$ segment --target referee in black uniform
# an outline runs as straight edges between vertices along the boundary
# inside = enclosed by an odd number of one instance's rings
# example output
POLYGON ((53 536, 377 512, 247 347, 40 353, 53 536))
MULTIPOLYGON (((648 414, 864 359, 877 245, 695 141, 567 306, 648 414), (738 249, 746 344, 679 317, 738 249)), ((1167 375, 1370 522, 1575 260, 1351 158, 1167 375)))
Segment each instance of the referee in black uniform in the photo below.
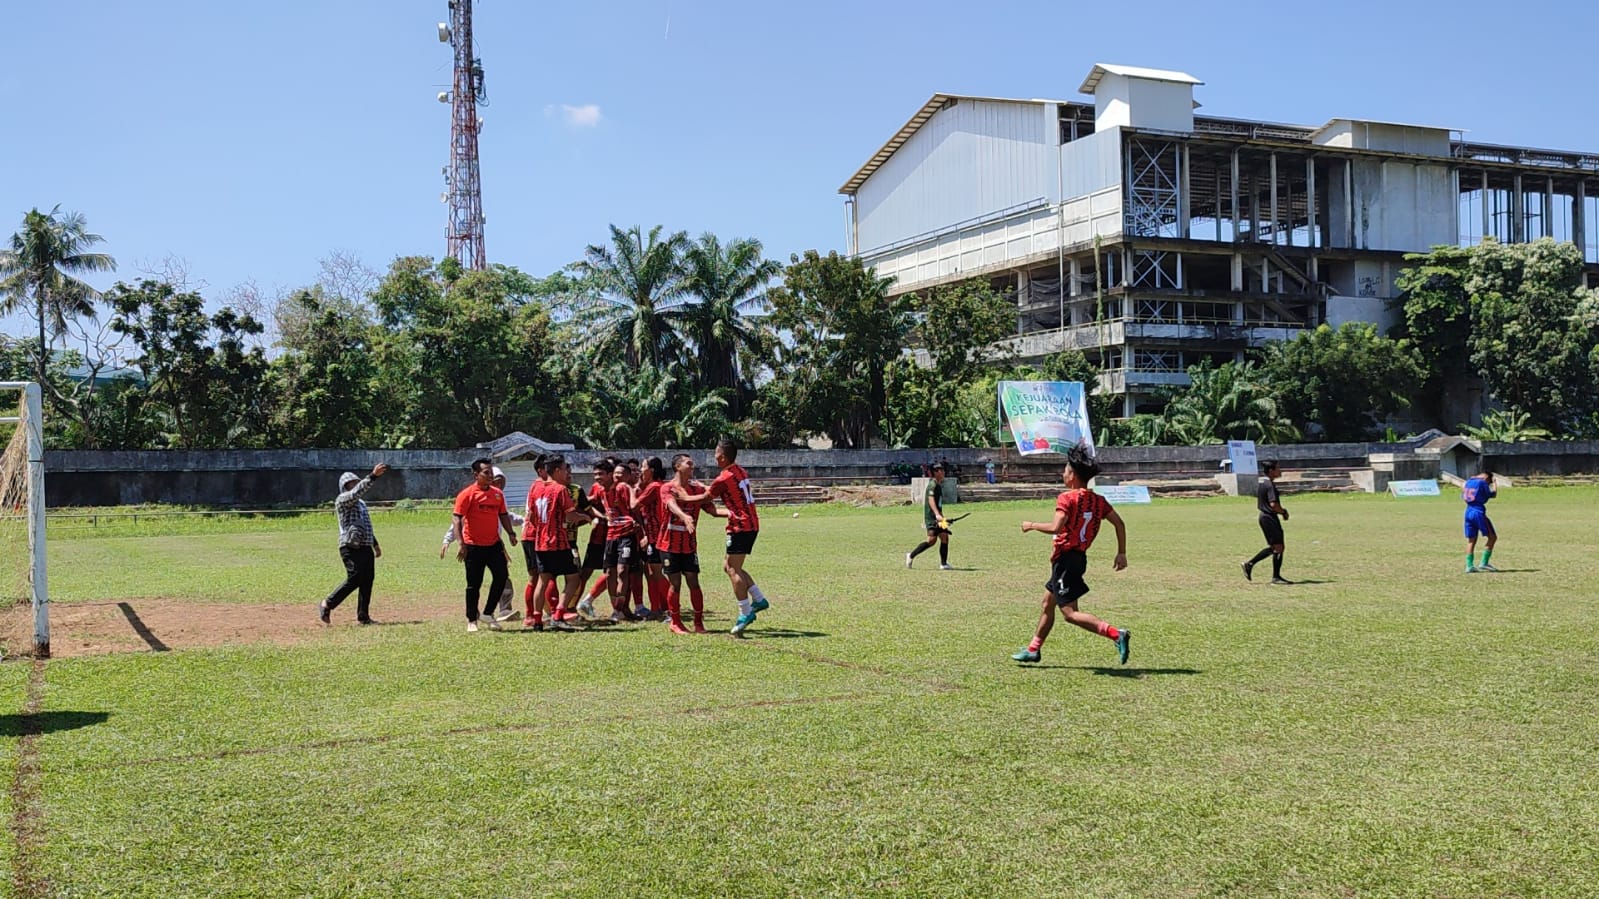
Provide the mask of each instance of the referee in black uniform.
POLYGON ((1274 460, 1267 460, 1262 465, 1263 476, 1257 484, 1257 507, 1259 515, 1259 524, 1268 545, 1241 566, 1246 578, 1252 580, 1252 568, 1268 556, 1272 557, 1273 575, 1271 583, 1275 585, 1287 585, 1292 583, 1280 576, 1285 547, 1282 521, 1289 519, 1289 512, 1282 506, 1275 481, 1282 471, 1274 460))

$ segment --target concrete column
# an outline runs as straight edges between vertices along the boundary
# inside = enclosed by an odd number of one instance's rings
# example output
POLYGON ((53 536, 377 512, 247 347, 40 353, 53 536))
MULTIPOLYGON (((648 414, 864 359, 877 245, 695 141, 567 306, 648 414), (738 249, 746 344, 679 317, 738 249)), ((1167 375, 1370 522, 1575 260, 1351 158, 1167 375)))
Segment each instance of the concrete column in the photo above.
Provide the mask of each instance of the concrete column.
POLYGON ((1575 194, 1573 198, 1573 240, 1585 262, 1587 257, 1586 234, 1586 189, 1585 180, 1579 176, 1576 183, 1575 194))
POLYGON ((1244 261, 1243 254, 1238 252, 1234 252, 1231 257, 1231 290, 1236 291, 1242 291, 1244 288, 1244 261))
POLYGON ((1485 240, 1491 233, 1492 223, 1490 209, 1490 199, 1489 177, 1486 168, 1482 173, 1481 179, 1482 201, 1482 236, 1485 240))
POLYGON ((1185 143, 1180 145, 1179 152, 1180 177, 1179 184, 1179 233, 1182 238, 1187 239, 1191 237, 1190 226, 1191 209, 1190 168, 1190 147, 1185 143))
POLYGON ((1306 163, 1307 188, 1308 232, 1308 246, 1314 248, 1319 245, 1317 226, 1318 217, 1315 166, 1314 158, 1307 158, 1306 163))
POLYGON ((1344 184, 1345 212, 1346 248, 1357 248, 1355 237, 1355 199, 1352 174, 1353 166, 1353 159, 1346 159, 1344 163, 1344 184))
POLYGON ((1510 241, 1514 243, 1521 243, 1526 241, 1527 226, 1522 176, 1516 173, 1513 180, 1511 220, 1510 225, 1510 241))
POLYGON ((1554 205, 1553 201, 1554 195, 1554 184, 1552 176, 1548 176, 1546 181, 1541 219, 1542 223, 1542 232, 1540 236, 1555 237, 1555 231, 1553 215, 1554 205))
MULTIPOLYGON (((1239 194, 1238 189, 1240 177, 1239 151, 1235 148, 1231 153, 1230 166, 1231 164, 1229 189, 1230 199, 1229 211, 1233 230, 1232 241, 1237 243, 1240 230, 1239 194)), ((1220 234, 1218 224, 1218 235, 1220 234)))
POLYGON ((1278 180, 1277 157, 1276 152, 1271 152, 1269 163, 1269 172, 1271 181, 1270 190, 1270 206, 1272 245, 1280 244, 1279 236, 1280 228, 1278 201, 1278 180))

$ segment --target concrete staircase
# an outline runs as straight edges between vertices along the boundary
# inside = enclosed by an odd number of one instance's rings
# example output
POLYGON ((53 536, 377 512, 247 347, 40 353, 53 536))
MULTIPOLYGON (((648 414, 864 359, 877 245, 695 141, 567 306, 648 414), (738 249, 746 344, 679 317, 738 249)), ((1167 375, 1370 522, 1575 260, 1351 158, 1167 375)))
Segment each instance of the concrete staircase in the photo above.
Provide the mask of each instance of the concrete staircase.
POLYGON ((1361 488, 1355 483, 1352 469, 1285 469, 1277 482, 1279 490, 1283 494, 1317 492, 1361 492, 1361 488))
POLYGON ((815 485, 763 486, 757 483, 753 491, 757 507, 763 506, 818 503, 828 502, 831 497, 829 488, 815 485))

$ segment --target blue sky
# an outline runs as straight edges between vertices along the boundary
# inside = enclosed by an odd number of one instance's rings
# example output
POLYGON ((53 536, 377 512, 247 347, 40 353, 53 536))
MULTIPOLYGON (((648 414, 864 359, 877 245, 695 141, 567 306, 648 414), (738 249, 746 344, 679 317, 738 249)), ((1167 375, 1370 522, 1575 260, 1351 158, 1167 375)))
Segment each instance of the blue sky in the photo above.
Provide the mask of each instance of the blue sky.
MULTIPOLYGON (((1516 7, 1467 0, 1447 7, 1357 1, 1303 13, 1282 2, 1091 4, 1063 1, 773 4, 655 0, 601 4, 477 0, 476 25, 489 98, 481 147, 488 258, 544 275, 575 259, 614 222, 759 237, 776 259, 807 248, 843 249, 843 210, 835 189, 933 92, 1070 99, 1094 61, 1186 70, 1207 83, 1195 92, 1208 114, 1316 124, 1338 115, 1466 128, 1473 140, 1599 152, 1599 119, 1592 115, 1599 72, 1581 47, 1599 31, 1599 4, 1575 0, 1516 7)), ((446 160, 449 108, 434 99, 449 84, 450 53, 434 29, 448 15, 444 0, 275 0, 269 3, 103 2, 8 4, 0 37, 0 95, 12 100, 0 152, 0 237, 11 233, 29 207, 81 210, 129 279, 168 256, 181 257, 210 296, 249 280, 269 292, 311 282, 329 251, 349 251, 380 271, 395 255, 443 253, 442 167, 446 160)))

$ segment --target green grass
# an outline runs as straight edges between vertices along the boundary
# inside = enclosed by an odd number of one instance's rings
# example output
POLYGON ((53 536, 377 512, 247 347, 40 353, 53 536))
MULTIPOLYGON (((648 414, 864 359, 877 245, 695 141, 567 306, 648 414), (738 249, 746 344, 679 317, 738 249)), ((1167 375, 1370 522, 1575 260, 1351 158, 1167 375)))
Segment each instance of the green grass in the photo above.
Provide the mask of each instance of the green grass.
MULTIPOLYGON (((1048 517, 1049 503, 972 505, 952 544, 956 572, 938 572, 931 553, 906 572, 901 556, 917 538, 921 515, 908 509, 771 508, 750 568, 775 602, 748 639, 671 637, 660 624, 597 634, 465 634, 456 620, 375 629, 335 628, 311 644, 54 660, 47 667, 46 713, 105 713, 104 721, 49 732, 41 739, 45 838, 36 861, 58 895, 328 896, 1389 895, 1592 895, 1599 864, 1599 566, 1592 554, 1591 489, 1508 490, 1491 510, 1503 535, 1498 575, 1463 576, 1458 501, 1352 496, 1288 497, 1289 589, 1244 583, 1236 565, 1261 543, 1250 500, 1163 501, 1127 510, 1131 569, 1113 574, 1109 528, 1092 554, 1086 608, 1135 631, 1132 663, 1118 668, 1110 642, 1059 624, 1036 668, 1007 660, 1030 635, 1047 566, 1047 538, 1015 532, 1019 519, 1048 517)), ((60 532, 51 546, 52 591, 63 601, 161 597, 237 602, 313 601, 339 579, 330 512, 323 521, 218 524, 211 532, 112 537, 60 532)), ((436 558, 444 514, 395 513, 376 520, 384 545, 376 610, 395 597, 458 606, 460 567, 436 558)), ((0 700, 20 709, 26 666, 0 665, 0 700)), ((726 581, 707 571, 708 599, 721 627, 729 623, 726 581)), ((17 740, 10 735, 0 772, 9 784, 17 740)))

